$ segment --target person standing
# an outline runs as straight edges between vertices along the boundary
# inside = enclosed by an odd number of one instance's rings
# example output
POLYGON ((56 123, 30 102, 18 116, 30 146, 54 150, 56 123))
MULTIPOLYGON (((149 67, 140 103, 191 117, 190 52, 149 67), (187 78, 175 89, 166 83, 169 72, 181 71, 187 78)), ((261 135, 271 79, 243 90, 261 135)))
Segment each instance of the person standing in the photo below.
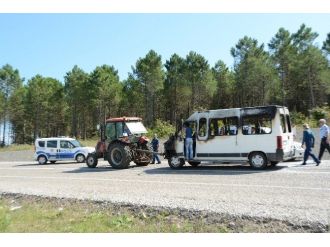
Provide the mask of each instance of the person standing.
POLYGON ((159 141, 157 137, 157 134, 154 134, 154 136, 151 142, 153 150, 153 158, 151 164, 155 164, 155 159, 157 160, 157 164, 161 164, 161 162, 159 158, 157 153, 159 148, 159 141))
POLYGON ((321 119, 319 120, 320 128, 320 135, 321 141, 319 155, 318 157, 320 161, 326 148, 330 154, 329 137, 328 139, 329 132, 329 128, 326 124, 326 120, 325 119, 321 119))
POLYGON ((306 165, 306 162, 309 156, 311 156, 316 163, 317 167, 320 163, 320 160, 312 153, 312 149, 314 146, 315 139, 313 134, 309 127, 309 125, 305 123, 303 126, 304 130, 303 135, 302 147, 305 143, 305 150, 303 163, 300 165, 306 165))
POLYGON ((186 150, 185 156, 186 160, 192 160, 193 158, 193 141, 192 137, 193 137, 192 129, 189 124, 190 123, 185 123, 185 152, 186 150))

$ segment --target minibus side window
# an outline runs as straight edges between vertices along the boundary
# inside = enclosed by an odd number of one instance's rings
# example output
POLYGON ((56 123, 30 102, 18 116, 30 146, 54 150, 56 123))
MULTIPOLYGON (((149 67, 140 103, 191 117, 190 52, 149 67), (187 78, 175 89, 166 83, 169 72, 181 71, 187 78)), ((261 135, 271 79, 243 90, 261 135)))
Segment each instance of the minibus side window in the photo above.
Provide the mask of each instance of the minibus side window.
POLYGON ((287 122, 286 120, 288 128, 288 132, 291 133, 292 132, 291 123, 290 116, 288 115, 286 115, 286 118, 287 122))
POLYGON ((233 135, 237 135, 238 123, 238 118, 236 117, 231 117, 231 118, 211 119, 210 122, 210 135, 213 136, 218 136, 233 135))
POLYGON ((282 114, 280 114, 280 121, 283 134, 284 133, 286 133, 286 129, 285 116, 282 114))
POLYGON ((242 131, 243 135, 254 135, 265 134, 269 134, 272 132, 272 128, 271 117, 268 115, 255 115, 251 116, 247 116, 243 117, 242 131))
POLYGON ((206 118, 201 118, 199 121, 199 125, 198 136, 203 137, 207 136, 206 135, 207 126, 206 123, 207 123, 206 118))
POLYGON ((39 141, 38 143, 39 147, 45 147, 45 142, 43 141, 39 141))

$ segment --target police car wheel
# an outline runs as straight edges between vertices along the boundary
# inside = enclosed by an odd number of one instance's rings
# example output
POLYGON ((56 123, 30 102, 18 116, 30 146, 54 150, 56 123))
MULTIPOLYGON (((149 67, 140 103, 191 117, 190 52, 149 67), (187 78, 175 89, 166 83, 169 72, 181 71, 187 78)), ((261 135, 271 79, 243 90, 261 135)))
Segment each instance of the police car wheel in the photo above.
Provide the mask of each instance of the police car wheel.
POLYGON ((43 155, 40 155, 38 158, 38 163, 41 165, 43 165, 47 163, 47 157, 43 155))
POLYGON ((76 157, 76 161, 79 163, 83 163, 85 160, 85 156, 81 154, 78 154, 76 157))

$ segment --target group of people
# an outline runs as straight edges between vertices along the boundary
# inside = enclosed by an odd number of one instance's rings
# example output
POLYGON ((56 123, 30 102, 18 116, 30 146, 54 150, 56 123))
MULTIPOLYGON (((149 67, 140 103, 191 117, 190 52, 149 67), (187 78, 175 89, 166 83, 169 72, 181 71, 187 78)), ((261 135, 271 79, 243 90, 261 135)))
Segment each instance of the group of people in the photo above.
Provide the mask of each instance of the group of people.
MULTIPOLYGON (((185 124, 184 122, 185 140, 185 157, 187 161, 193 160, 193 131, 188 122, 186 122, 185 124)), ((155 164, 155 161, 157 161, 157 164, 160 164, 161 162, 159 158, 157 153, 159 148, 159 141, 157 137, 157 134, 154 134, 154 136, 151 142, 152 147, 153 151, 153 158, 151 164, 155 164)))
POLYGON ((312 148, 314 147, 315 139, 313 133, 310 129, 308 124, 303 124, 304 131, 303 134, 302 147, 305 146, 304 159, 302 164, 300 165, 306 165, 306 161, 307 161, 309 156, 311 156, 315 162, 317 167, 321 162, 321 159, 326 148, 330 154, 329 135, 329 128, 326 123, 326 119, 321 119, 319 120, 320 128, 320 137, 321 141, 318 159, 312 152, 312 148))

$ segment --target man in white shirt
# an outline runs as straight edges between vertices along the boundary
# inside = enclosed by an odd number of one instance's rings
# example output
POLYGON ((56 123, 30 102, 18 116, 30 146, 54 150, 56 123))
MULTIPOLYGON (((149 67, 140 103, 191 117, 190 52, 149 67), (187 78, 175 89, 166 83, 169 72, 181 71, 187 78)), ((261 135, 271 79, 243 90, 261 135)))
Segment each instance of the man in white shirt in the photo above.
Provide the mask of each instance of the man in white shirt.
POLYGON ((320 128, 320 136, 321 140, 319 156, 319 160, 321 160, 322 157, 325 150, 326 148, 330 154, 329 138, 328 140, 329 132, 329 128, 326 124, 326 120, 325 119, 321 119, 319 120, 320 128))

